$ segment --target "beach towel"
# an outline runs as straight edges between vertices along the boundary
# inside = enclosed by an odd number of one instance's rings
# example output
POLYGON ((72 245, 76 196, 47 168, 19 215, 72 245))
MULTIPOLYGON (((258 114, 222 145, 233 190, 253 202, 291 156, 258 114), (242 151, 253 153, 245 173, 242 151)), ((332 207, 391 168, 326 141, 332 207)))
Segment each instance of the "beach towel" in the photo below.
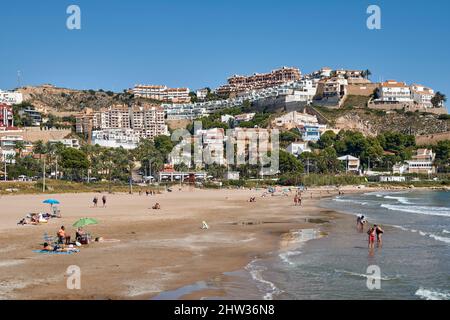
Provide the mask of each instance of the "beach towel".
POLYGON ((79 250, 77 251, 55 251, 39 250, 33 250, 34 253, 47 254, 70 254, 79 252, 79 250))

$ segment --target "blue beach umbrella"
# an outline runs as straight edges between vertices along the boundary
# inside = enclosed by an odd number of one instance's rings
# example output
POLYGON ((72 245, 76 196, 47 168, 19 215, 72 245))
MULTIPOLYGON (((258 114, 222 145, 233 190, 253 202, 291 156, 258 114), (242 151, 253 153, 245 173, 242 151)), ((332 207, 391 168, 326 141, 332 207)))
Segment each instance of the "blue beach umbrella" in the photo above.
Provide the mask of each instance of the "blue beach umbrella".
POLYGON ((53 199, 47 199, 42 202, 48 204, 52 205, 56 204, 60 204, 61 203, 57 200, 53 199))

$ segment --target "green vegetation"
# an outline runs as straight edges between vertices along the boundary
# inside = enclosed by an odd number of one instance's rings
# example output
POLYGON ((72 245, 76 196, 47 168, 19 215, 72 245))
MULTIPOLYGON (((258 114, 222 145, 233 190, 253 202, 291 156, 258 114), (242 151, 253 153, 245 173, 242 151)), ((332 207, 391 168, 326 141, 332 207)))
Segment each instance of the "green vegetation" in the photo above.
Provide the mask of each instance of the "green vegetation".
POLYGON ((342 107, 346 109, 351 108, 366 108, 370 97, 366 96, 352 95, 348 95, 343 104, 342 107))
POLYGON ((343 130, 336 135, 334 132, 330 131, 325 132, 317 143, 311 144, 312 148, 316 149, 316 153, 302 153, 301 158, 310 160, 313 172, 320 173, 338 172, 342 170, 341 164, 331 161, 334 158, 348 154, 360 158, 363 167, 367 168, 370 160, 370 169, 389 170, 397 162, 411 158, 413 151, 416 147, 414 136, 404 134, 395 132, 386 132, 375 137, 366 137, 360 132, 343 130))
POLYGON ((435 95, 431 100, 432 105, 436 108, 441 107, 443 103, 447 101, 447 99, 445 95, 438 91, 435 95))

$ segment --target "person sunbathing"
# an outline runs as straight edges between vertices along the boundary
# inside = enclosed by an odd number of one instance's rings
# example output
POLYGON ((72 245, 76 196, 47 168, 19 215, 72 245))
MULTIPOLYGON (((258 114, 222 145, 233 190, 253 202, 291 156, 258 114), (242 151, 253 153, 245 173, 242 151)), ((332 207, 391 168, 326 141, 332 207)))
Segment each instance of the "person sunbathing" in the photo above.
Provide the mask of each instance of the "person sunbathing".
POLYGON ((17 224, 19 225, 23 225, 28 224, 27 219, 25 218, 21 219, 17 224))
POLYGON ((54 251, 54 248, 46 242, 43 244, 43 246, 42 250, 45 251, 54 251))

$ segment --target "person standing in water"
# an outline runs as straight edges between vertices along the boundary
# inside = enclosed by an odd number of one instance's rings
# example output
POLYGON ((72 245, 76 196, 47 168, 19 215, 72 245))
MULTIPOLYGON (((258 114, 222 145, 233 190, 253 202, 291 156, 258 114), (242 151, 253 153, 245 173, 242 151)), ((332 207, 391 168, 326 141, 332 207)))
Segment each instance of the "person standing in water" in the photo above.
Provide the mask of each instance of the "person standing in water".
POLYGON ((372 227, 368 230, 367 235, 368 233, 368 246, 371 250, 372 249, 374 248, 376 233, 376 231, 374 227, 372 227))
POLYGON ((376 225, 374 225, 375 230, 377 239, 377 245, 380 247, 382 247, 382 235, 384 232, 384 231, 380 226, 376 225))
POLYGON ((103 195, 102 198, 103 207, 106 207, 106 195, 103 195))

